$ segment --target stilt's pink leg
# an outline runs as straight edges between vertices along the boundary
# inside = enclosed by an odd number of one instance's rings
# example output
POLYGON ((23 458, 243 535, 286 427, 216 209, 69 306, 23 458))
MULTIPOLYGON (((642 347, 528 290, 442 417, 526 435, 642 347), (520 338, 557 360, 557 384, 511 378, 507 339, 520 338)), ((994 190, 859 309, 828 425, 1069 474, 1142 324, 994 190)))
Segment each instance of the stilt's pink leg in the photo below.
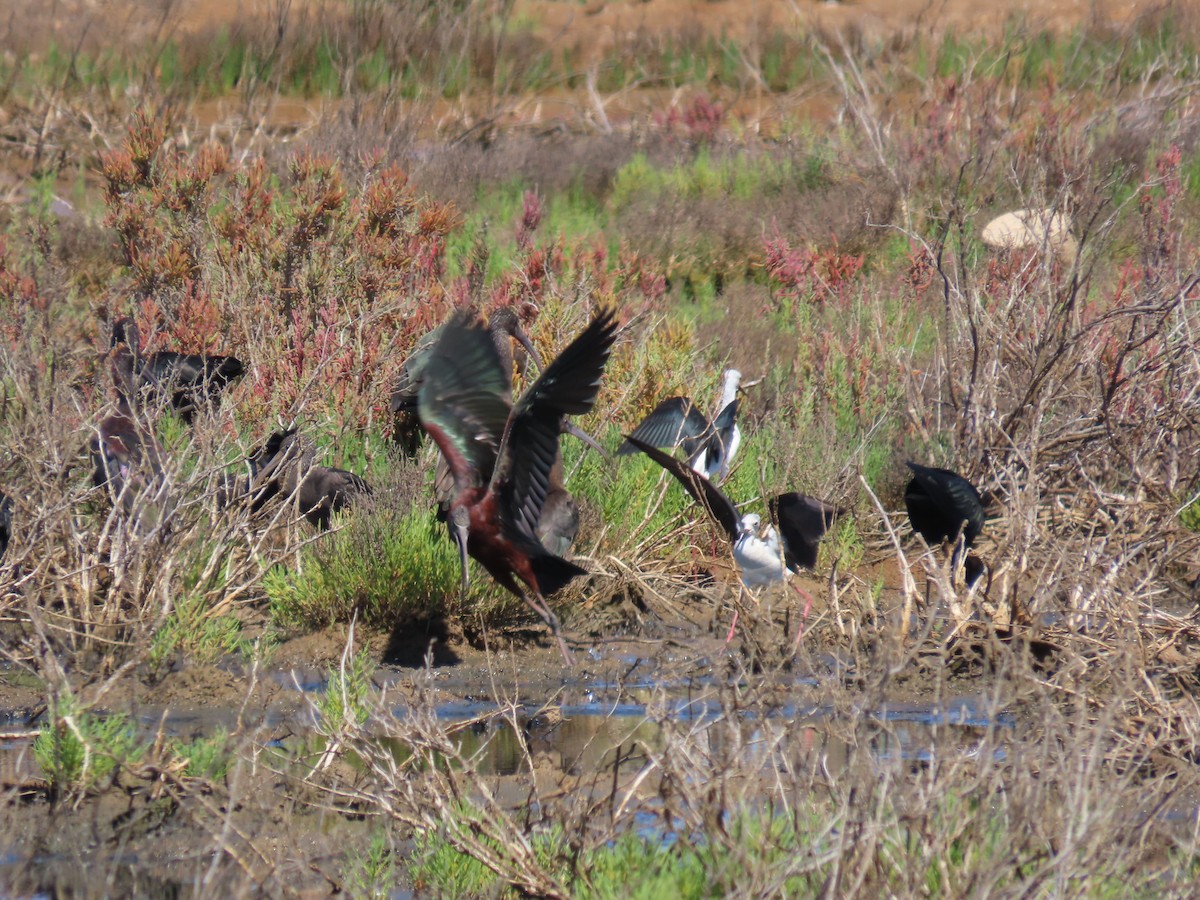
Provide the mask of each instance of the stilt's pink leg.
POLYGON ((805 625, 814 601, 812 595, 805 591, 793 582, 789 582, 793 588, 806 602, 803 610, 800 624, 794 641, 793 648, 798 647, 803 636, 805 625))
POLYGON ((722 649, 727 648, 733 638, 739 618, 740 611, 735 607, 735 612, 722 649))

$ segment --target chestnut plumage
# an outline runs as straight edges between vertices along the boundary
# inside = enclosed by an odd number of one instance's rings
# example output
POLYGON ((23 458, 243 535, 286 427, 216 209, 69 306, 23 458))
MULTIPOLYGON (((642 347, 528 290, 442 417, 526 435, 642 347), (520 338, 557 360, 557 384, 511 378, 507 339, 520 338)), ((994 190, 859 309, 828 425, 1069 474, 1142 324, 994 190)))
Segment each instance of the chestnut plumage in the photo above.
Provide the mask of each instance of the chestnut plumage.
POLYGON ((618 328, 614 314, 602 311, 574 341, 545 369, 514 406, 510 406, 511 384, 491 335, 470 313, 456 315, 445 325, 426 362, 417 400, 422 427, 439 446, 454 480, 447 514, 459 550, 466 584, 466 556, 475 558, 503 587, 524 600, 549 626, 568 665, 572 660, 556 618, 544 599, 586 571, 550 551, 538 540, 537 529, 550 488, 564 416, 585 414, 592 408, 618 328))

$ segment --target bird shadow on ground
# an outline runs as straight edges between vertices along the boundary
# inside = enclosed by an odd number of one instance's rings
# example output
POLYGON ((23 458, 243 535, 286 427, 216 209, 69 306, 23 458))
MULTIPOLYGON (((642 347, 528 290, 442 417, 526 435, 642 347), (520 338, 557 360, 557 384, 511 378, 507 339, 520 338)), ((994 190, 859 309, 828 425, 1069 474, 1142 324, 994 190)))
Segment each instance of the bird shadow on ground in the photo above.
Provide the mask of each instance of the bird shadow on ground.
POLYGON ((395 626, 389 636, 381 661, 386 665, 409 668, 424 668, 429 657, 434 667, 458 665, 461 660, 448 644, 450 630, 445 617, 439 617, 422 621, 406 619, 395 626))

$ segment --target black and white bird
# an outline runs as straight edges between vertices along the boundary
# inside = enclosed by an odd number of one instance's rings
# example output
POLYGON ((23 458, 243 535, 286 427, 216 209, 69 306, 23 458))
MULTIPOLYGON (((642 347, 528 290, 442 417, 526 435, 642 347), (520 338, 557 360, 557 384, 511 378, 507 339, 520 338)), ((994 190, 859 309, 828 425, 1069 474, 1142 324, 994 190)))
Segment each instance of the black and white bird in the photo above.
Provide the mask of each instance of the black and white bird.
POLYGON ((812 569, 816 563, 819 543, 840 512, 836 507, 800 493, 788 492, 769 499, 768 506, 773 524, 764 525, 758 513, 739 514, 733 501, 710 480, 683 462, 632 436, 626 439, 673 475, 721 527, 732 544, 742 583, 749 588, 760 587, 784 580, 802 569, 812 569))
MULTIPOLYGON (((662 401, 633 431, 631 437, 654 448, 669 449, 682 445, 690 468, 712 481, 720 481, 725 478, 741 444, 741 432, 736 422, 738 403, 737 396, 743 375, 737 369, 729 368, 723 374, 721 395, 717 413, 711 422, 690 398, 675 396, 662 401)), ((639 448, 628 439, 618 450, 618 455, 632 454, 639 448)))
MULTIPOLYGON (((909 519, 914 531, 931 547, 951 542, 956 545, 952 557, 955 563, 959 562, 957 545, 961 536, 964 553, 972 547, 983 530, 985 518, 984 502, 976 487, 959 474, 950 470, 926 466, 910 461, 906 464, 913 474, 906 488, 904 498, 909 519)), ((962 562, 967 585, 974 584, 984 569, 982 561, 966 552, 962 562)))

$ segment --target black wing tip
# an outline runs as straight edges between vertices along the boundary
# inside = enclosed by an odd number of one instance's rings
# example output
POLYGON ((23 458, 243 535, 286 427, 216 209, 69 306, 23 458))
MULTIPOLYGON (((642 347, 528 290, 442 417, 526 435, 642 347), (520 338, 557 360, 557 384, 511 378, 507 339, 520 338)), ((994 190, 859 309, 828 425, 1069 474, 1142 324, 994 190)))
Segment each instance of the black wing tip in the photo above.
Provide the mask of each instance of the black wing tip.
POLYGON ((245 365, 237 358, 233 356, 226 356, 221 358, 221 361, 217 369, 217 374, 229 379, 240 377, 245 373, 245 365))
POLYGON ((646 455, 673 474, 678 478, 693 476, 700 483, 708 481, 703 475, 692 470, 686 464, 660 449, 631 435, 625 435, 625 440, 639 451, 646 455))
POLYGON ((530 561, 536 578, 538 591, 544 596, 553 595, 570 583, 574 578, 590 574, 587 570, 576 564, 553 554, 543 548, 541 553, 534 555, 530 561))
POLYGON ((595 314, 589 326, 609 331, 615 334, 620 326, 618 318, 617 309, 611 306, 605 306, 599 308, 595 314))
POLYGON ((580 339, 586 338, 596 343, 602 350, 603 355, 607 359, 621 326, 614 307, 602 307, 595 315, 581 334, 580 339))
POLYGON ((788 544, 787 553, 791 558, 788 562, 788 568, 794 572, 802 570, 812 571, 816 568, 819 552, 818 544, 801 539, 799 547, 788 544))
POLYGON ((625 441, 617 452, 620 453, 627 446, 634 448, 624 452, 631 453, 637 450, 654 458, 659 449, 652 445, 644 442, 630 434, 623 435, 625 441))

